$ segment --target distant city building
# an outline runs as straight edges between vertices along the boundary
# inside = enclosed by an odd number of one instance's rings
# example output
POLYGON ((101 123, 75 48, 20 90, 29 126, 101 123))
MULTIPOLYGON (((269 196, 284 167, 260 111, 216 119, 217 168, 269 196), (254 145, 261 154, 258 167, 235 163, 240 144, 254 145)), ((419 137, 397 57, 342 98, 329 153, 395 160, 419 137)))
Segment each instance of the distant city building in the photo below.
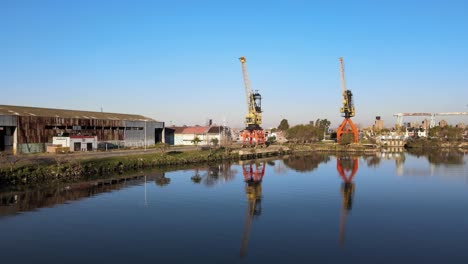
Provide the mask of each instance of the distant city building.
POLYGON ((442 119, 439 123, 439 126, 442 127, 446 127, 448 125, 447 121, 443 120, 442 119))
POLYGON ((419 122, 412 121, 414 122, 410 122, 408 127, 413 128, 419 127, 419 122))
POLYGON ((463 123, 459 123, 455 126, 458 128, 465 129, 466 127, 467 126, 463 123))
POLYGON ((430 120, 426 119, 422 121, 422 125, 421 127, 426 130, 430 128, 430 120))
POLYGON ((427 130, 426 130, 422 128, 407 128, 404 137, 405 139, 410 138, 427 137, 427 130))
POLYGON ((376 131, 381 131, 384 127, 384 122, 381 118, 380 116, 376 116, 376 118, 375 122, 373 126, 373 130, 376 131))

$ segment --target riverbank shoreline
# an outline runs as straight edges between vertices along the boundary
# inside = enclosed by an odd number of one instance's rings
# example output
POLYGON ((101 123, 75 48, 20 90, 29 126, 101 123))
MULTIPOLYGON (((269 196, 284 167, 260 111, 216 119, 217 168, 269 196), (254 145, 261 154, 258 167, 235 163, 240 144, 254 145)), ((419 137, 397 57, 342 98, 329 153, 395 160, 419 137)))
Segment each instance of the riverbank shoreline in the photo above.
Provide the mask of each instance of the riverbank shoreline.
POLYGON ((162 149, 145 152, 138 151, 131 153, 127 152, 111 153, 106 157, 96 158, 92 156, 86 157, 86 153, 79 156, 54 154, 47 155, 48 161, 44 162, 44 158, 25 163, 28 165, 18 165, 12 162, 8 164, 4 163, 0 168, 0 189, 15 187, 23 187, 43 185, 72 183, 109 178, 114 175, 121 175, 143 170, 169 167, 230 161, 235 162, 243 160, 254 160, 259 158, 281 156, 288 154, 297 155, 312 153, 325 153, 335 155, 373 155, 386 150, 370 144, 352 144, 348 145, 332 144, 291 144, 287 145, 273 145, 266 148, 241 148, 225 149, 221 148, 211 149, 196 149, 190 148, 181 150, 176 148, 162 149))

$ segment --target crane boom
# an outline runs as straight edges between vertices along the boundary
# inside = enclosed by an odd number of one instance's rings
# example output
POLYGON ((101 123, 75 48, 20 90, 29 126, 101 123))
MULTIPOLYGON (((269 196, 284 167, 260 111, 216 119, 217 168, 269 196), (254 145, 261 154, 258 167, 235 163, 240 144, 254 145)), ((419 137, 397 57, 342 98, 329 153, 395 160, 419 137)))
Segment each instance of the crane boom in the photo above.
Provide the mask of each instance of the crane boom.
POLYGON ((341 82, 342 94, 344 94, 347 89, 346 86, 345 74, 343 73, 345 72, 344 65, 343 57, 341 57, 339 58, 340 64, 341 82))
POLYGON ((442 113, 436 113, 433 115, 444 116, 459 115, 468 115, 468 112, 444 112, 442 113))
POLYGON ((252 97, 253 91, 251 87, 251 84, 247 69, 246 60, 246 58, 244 57, 240 57, 239 59, 241 63, 242 69, 243 78, 245 91, 247 107, 248 108, 248 112, 250 112, 253 110, 252 105, 252 97))
POLYGON ((341 114, 342 112, 346 118, 352 117, 355 116, 355 110, 353 101, 352 97, 353 97, 352 91, 347 89, 346 84, 344 69, 344 62, 343 57, 339 58, 340 63, 341 83, 342 92, 343 100, 343 106, 340 110, 341 114))

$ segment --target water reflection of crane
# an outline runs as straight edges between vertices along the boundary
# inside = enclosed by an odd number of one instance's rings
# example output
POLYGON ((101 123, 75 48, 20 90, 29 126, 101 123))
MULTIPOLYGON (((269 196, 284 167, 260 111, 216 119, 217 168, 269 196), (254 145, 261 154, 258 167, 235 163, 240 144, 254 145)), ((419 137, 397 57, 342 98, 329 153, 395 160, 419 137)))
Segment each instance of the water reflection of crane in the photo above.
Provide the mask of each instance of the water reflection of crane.
POLYGON ((240 255, 242 257, 246 256, 247 247, 252 223, 255 216, 260 216, 262 210, 261 206, 262 192, 262 188, 261 184, 265 171, 265 162, 260 163, 256 163, 244 164, 242 166, 245 184, 246 182, 245 189, 248 204, 246 210, 244 225, 244 229, 240 255))
POLYGON ((337 157, 337 170, 343 181, 341 189, 342 201, 341 217, 340 224, 340 244, 343 245, 344 243, 345 228, 347 212, 348 213, 351 211, 353 202, 353 197, 355 189, 355 185, 352 181, 355 175, 358 170, 358 158, 356 157, 342 156, 344 157, 337 157))

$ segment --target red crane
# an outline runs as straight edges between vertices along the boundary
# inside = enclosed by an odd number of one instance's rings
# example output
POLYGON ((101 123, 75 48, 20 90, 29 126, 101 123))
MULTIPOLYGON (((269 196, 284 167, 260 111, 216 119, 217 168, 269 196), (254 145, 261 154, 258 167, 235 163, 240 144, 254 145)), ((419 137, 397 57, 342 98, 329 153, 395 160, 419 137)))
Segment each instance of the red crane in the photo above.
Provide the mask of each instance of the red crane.
POLYGON ((342 135, 345 134, 353 134, 354 138, 354 143, 358 143, 358 137, 359 137, 357 128, 350 118, 355 116, 355 111, 352 92, 346 88, 346 84, 344 71, 344 65, 343 58, 341 57, 339 58, 340 64, 341 82, 343 101, 343 107, 341 107, 340 112, 343 113, 344 119, 340 125, 337 130, 337 141, 341 141, 342 135))

